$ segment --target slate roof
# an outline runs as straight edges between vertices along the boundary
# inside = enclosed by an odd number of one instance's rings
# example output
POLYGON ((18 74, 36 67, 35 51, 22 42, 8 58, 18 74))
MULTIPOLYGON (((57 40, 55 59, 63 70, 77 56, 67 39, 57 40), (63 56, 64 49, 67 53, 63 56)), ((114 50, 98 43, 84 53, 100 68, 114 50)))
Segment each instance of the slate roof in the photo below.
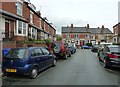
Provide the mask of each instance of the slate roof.
MULTIPOLYGON (((112 33, 108 28, 104 28, 103 31, 102 28, 89 28, 89 29, 85 27, 73 27, 73 31, 72 32, 75 33, 88 33, 88 32, 92 34, 101 34, 102 32, 102 30, 105 34, 112 34, 112 33)), ((71 28, 72 27, 62 27, 62 33, 71 33, 71 28)))

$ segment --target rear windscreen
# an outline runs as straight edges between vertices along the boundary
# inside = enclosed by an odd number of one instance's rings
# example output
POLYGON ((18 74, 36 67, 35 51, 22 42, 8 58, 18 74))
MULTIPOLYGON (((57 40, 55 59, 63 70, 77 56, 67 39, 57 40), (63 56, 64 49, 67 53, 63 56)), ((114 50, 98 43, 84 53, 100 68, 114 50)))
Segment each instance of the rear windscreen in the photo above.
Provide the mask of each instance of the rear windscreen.
POLYGON ((113 52, 120 52, 120 47, 110 47, 110 51, 113 52))
POLYGON ((6 55, 5 57, 8 58, 15 58, 22 59, 27 57, 27 49, 11 49, 6 55))

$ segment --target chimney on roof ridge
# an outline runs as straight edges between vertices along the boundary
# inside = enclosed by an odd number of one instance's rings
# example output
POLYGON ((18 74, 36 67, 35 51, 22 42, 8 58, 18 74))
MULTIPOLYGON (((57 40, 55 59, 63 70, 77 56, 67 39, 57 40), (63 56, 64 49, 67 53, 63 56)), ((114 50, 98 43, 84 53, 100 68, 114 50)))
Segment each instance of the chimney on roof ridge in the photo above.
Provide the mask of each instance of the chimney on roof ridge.
POLYGON ((104 25, 102 25, 102 29, 104 29, 104 25))
POLYGON ((71 24, 72 29, 73 28, 73 24, 71 24))
POLYGON ((40 17, 41 15, 40 9, 39 11, 35 11, 37 12, 37 15, 38 13, 40 17))
POLYGON ((87 24, 87 28, 90 28, 89 25, 90 24, 87 24))

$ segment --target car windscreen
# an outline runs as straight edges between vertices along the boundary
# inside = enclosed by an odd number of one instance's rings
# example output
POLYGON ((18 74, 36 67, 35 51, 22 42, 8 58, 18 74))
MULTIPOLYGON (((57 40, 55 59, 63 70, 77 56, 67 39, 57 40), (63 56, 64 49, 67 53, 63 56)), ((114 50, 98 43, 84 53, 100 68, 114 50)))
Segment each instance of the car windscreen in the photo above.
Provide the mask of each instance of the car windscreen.
POLYGON ((95 45, 92 47, 99 47, 99 45, 95 45))
POLYGON ((110 47, 110 51, 113 52, 120 52, 120 47, 110 47))
POLYGON ((10 58, 15 59, 13 58, 17 59, 21 59, 26 58, 28 53, 27 49, 12 49, 6 54, 5 58, 10 58))

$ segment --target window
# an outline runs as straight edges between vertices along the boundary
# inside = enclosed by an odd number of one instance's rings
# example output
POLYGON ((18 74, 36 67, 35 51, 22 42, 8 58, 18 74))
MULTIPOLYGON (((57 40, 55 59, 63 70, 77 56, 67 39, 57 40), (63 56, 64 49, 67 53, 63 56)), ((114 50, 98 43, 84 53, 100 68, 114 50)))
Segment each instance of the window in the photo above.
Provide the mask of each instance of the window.
POLYGON ((12 59, 16 58, 14 59, 20 59, 27 58, 28 54, 27 52, 29 51, 26 49, 13 49, 11 50, 10 50, 8 54, 7 53, 6 58, 14 58, 12 59))
POLYGON ((29 35, 27 35, 31 38, 37 39, 37 29, 36 29, 32 27, 30 28, 29 29, 29 35))
POLYGON ((15 28, 15 34, 20 35, 27 35, 27 24, 26 23, 21 21, 17 21, 17 28, 15 28))
POLYGON ((18 21, 18 34, 22 34, 22 21, 18 21))
POLYGON ((18 2, 17 3, 17 14, 21 16, 22 16, 22 3, 18 2))
POLYGON ((43 54, 40 48, 35 49, 33 50, 31 55, 32 57, 37 56, 43 55, 43 54))
POLYGON ((23 22, 23 34, 26 34, 26 23, 23 22))
POLYGON ((34 24, 33 23, 33 14, 34 13, 30 12, 30 23, 34 24))
POLYGON ((49 51, 43 48, 42 49, 42 50, 44 54, 44 55, 48 55, 49 53, 49 51))

